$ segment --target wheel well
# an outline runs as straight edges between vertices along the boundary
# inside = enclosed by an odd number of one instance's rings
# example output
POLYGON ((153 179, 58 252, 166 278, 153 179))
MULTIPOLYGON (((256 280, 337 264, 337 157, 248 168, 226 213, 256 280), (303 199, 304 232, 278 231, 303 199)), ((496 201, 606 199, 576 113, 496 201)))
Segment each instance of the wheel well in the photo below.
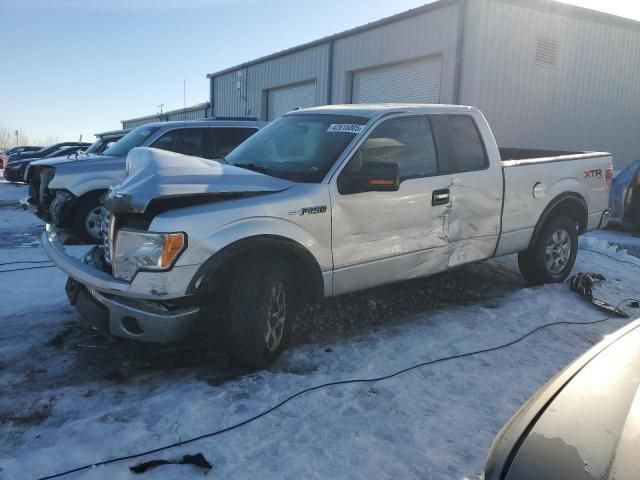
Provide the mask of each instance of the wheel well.
POLYGON ((194 277, 188 290, 190 293, 207 294, 217 292, 216 296, 227 297, 226 289, 230 287, 243 266, 256 257, 265 257, 283 260, 291 269, 296 289, 296 296, 304 303, 311 303, 319 301, 324 295, 324 284, 320 267, 314 257, 303 246, 292 240, 279 237, 267 236, 259 236, 241 240, 222 249, 207 260, 200 268, 194 277))
POLYGON ((97 197, 106 193, 108 191, 105 189, 101 190, 92 190, 87 192, 76 198, 73 204, 73 215, 77 210, 78 206, 88 199, 92 198, 97 197))
POLYGON ((531 240, 530 246, 536 242, 542 228, 549 220, 562 216, 568 217, 574 221, 578 227, 578 233, 581 234, 586 231, 588 220, 588 209, 585 201, 582 196, 576 193, 568 193, 555 198, 546 208, 538 222, 531 240))

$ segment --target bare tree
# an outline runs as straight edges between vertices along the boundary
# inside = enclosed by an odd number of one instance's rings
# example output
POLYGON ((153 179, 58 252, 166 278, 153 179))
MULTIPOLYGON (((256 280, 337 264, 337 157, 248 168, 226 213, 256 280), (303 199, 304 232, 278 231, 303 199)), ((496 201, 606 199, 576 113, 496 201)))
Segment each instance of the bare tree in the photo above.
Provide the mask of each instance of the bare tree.
POLYGON ((35 138, 30 142, 34 145, 43 146, 43 147, 57 143, 60 141, 58 136, 51 135, 47 135, 49 136, 35 138))
POLYGON ((0 125, 0 150, 7 149, 12 146, 15 139, 14 135, 12 139, 12 133, 10 129, 4 125, 0 125))
POLYGON ((59 137, 54 135, 49 135, 42 137, 35 138, 31 140, 29 138, 22 129, 17 129, 1 124, 0 125, 0 150, 10 148, 14 146, 33 144, 31 145, 47 146, 59 142, 59 137))
POLYGON ((29 144, 29 138, 22 130, 18 129, 14 130, 14 134, 16 145, 25 145, 29 144))

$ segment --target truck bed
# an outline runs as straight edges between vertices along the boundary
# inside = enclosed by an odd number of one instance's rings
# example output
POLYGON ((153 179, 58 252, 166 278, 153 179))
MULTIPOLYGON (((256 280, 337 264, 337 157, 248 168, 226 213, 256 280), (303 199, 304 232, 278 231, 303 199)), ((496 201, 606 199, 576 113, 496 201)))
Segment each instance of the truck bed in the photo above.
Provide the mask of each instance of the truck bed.
POLYGON ((607 168, 613 164, 611 154, 602 152, 576 152, 507 148, 500 148, 503 169, 504 183, 502 230, 497 254, 501 255, 516 252, 522 249, 522 245, 528 245, 537 222, 550 202, 561 195, 571 195, 584 200, 589 212, 584 231, 598 228, 603 213, 608 207, 608 196, 605 180, 607 168))

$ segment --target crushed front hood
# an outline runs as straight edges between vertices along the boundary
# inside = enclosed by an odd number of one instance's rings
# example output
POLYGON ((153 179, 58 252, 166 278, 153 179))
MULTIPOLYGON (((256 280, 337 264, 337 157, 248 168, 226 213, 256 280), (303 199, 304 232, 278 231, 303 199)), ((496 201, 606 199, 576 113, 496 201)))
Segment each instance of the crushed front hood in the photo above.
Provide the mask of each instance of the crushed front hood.
POLYGON ((107 205, 112 212, 132 212, 143 213, 153 200, 205 196, 234 196, 240 194, 252 194, 280 192, 294 185, 293 182, 210 160, 144 147, 139 147, 131 150, 128 155, 127 162, 130 167, 130 174, 121 185, 113 188, 107 198, 107 205))

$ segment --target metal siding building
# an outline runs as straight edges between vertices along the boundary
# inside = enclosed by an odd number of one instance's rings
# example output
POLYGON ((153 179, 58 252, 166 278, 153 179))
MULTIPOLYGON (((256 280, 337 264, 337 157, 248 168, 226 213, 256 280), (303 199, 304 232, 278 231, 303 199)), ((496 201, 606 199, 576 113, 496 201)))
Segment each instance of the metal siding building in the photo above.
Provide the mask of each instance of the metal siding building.
POLYGON ((192 120, 196 120, 206 118, 210 116, 211 111, 209 102, 203 103, 188 107, 151 115, 121 121, 123 129, 134 128, 138 126, 150 123, 157 122, 179 120, 177 121, 192 120))
POLYGON ((550 2, 534 2, 486 0, 468 2, 462 72, 461 103, 470 103, 480 108, 492 125, 499 144, 507 146, 525 146, 564 149, 604 150, 612 152, 617 170, 640 157, 640 23, 550 2))
POLYGON ((269 120, 296 108, 322 104, 381 102, 456 103, 477 106, 485 113, 501 146, 572 150, 581 149, 612 151, 618 169, 640 157, 640 50, 640 23, 547 0, 441 0, 422 7, 209 75, 213 115, 227 117, 253 117, 269 120))

